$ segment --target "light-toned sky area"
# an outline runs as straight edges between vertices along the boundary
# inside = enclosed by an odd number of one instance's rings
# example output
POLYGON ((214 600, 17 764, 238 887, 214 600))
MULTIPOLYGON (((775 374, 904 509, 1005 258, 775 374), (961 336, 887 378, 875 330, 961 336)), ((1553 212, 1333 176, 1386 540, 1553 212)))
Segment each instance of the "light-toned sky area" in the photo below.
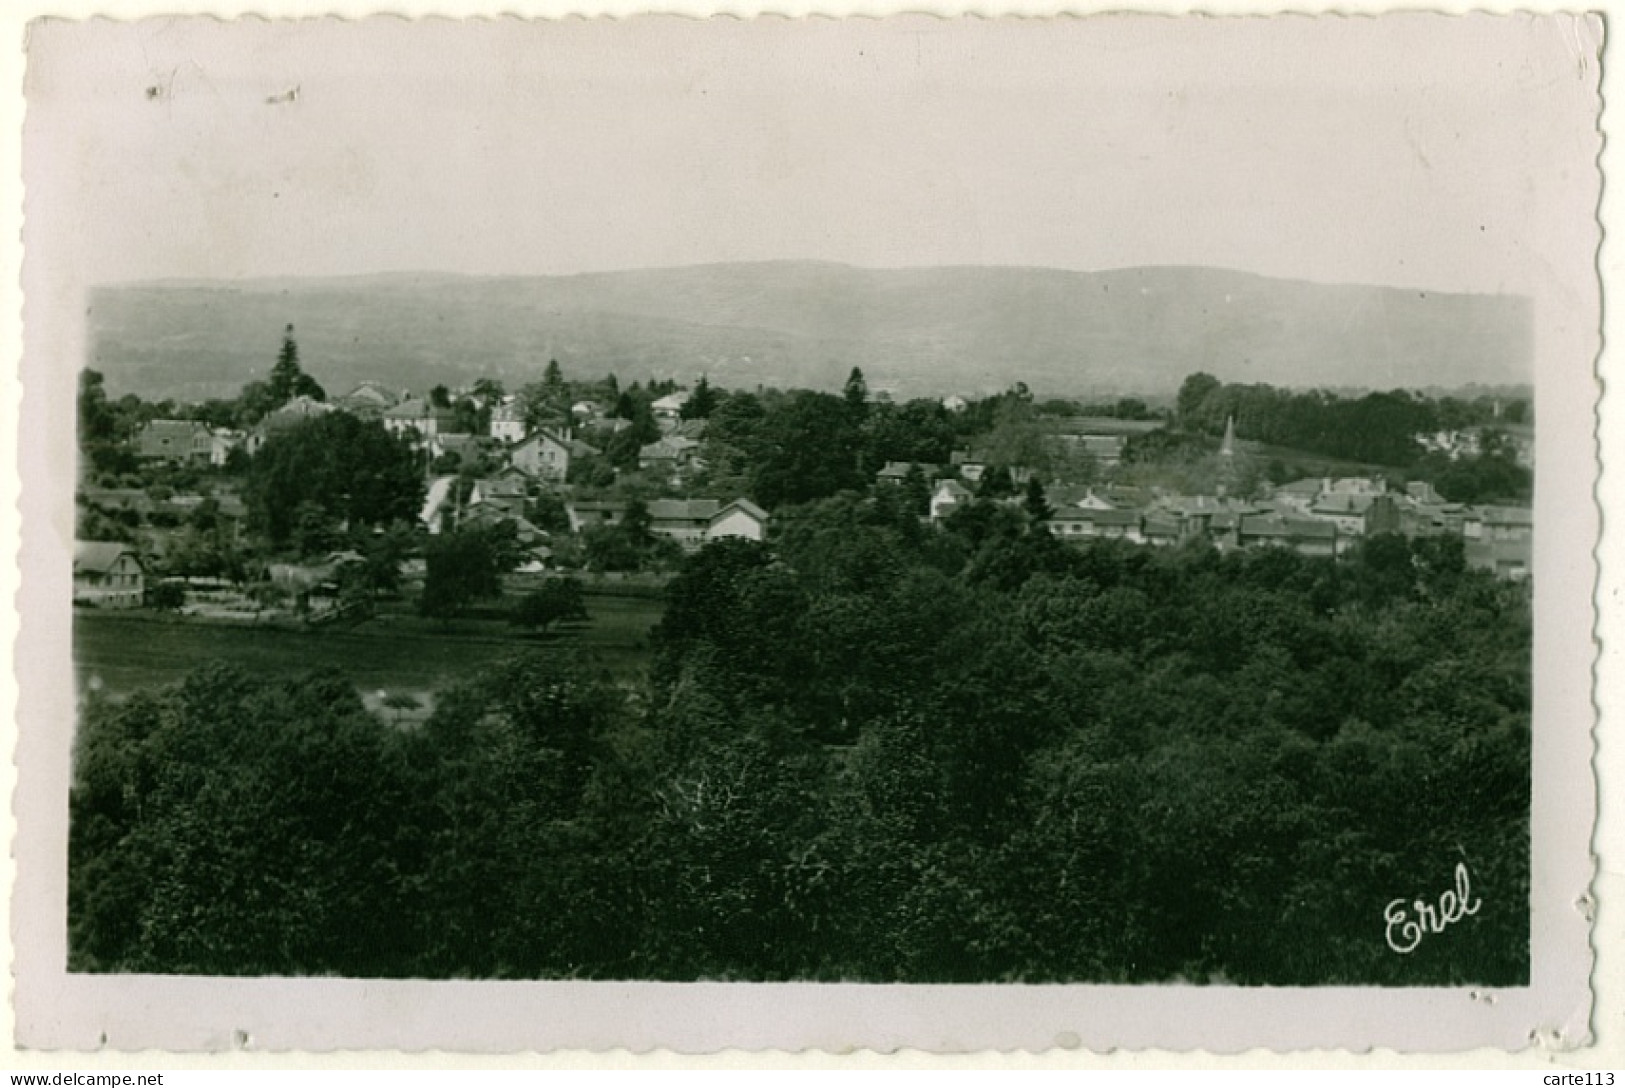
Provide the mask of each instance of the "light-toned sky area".
POLYGON ((1596 151, 1593 48, 1567 19, 1403 17, 1348 19, 831 20, 413 23, 153 21, 36 26, 29 49, 27 134, 28 242, 88 283, 151 278, 342 274, 402 270, 545 274, 723 261, 810 257, 871 266, 1005 264, 1094 269, 1149 264, 1204 264, 1321 281, 1538 295, 1593 213, 1573 189, 1596 151))

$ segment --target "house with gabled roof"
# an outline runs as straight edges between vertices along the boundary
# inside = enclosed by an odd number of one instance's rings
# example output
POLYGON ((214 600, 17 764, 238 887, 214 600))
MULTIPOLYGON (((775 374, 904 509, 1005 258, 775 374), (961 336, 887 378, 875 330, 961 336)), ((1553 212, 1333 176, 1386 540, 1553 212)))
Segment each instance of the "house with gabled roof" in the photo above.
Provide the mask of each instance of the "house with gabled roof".
POLYGON ((767 534, 769 514, 747 498, 740 498, 731 502, 712 515, 704 534, 706 541, 728 538, 740 538, 758 541, 764 540, 767 534))
POLYGON ((1378 494, 1362 491, 1326 490, 1309 506, 1307 516, 1336 524, 1340 536, 1353 537, 1364 535, 1368 513, 1378 494))
POLYGON ((942 466, 936 464, 923 462, 892 461, 886 463, 876 474, 876 482, 897 485, 901 485, 908 477, 910 472, 917 469, 922 479, 928 483, 936 479, 942 472, 942 466))
POLYGON ((929 517, 932 522, 940 522, 955 511, 974 502, 974 494, 956 479, 946 479, 938 482, 930 498, 929 517))
POLYGON ((1336 525, 1328 521, 1271 514, 1241 516, 1236 531, 1236 542, 1240 547, 1263 546, 1276 546, 1287 547, 1307 556, 1335 556, 1339 550, 1339 533, 1336 525))
POLYGON ((131 545, 115 542, 75 541, 73 562, 73 602, 103 607, 120 608, 137 607, 143 603, 145 574, 139 555, 131 545))
POLYGON ((670 476, 674 476, 694 461, 701 446, 700 442, 673 432, 639 449, 638 467, 642 471, 670 476))
POLYGON ((537 479, 558 483, 566 480, 575 445, 572 440, 559 433, 546 429, 541 429, 533 432, 509 452, 510 463, 537 479))
POLYGON ((529 486, 522 472, 493 475, 476 481, 472 485, 468 501, 470 506, 489 504, 515 515, 523 513, 528 496, 529 486))
POLYGON ((1321 478, 1304 478, 1277 486, 1274 490, 1274 498, 1301 512, 1306 512, 1323 491, 1326 481, 1321 478))
POLYGON ((1101 510, 1072 507, 1054 511, 1046 523, 1052 534, 1062 540, 1121 539, 1138 543, 1144 540, 1141 514, 1136 510, 1101 510))
POLYGON ((350 391, 339 397, 333 399, 333 403, 340 409, 365 420, 381 419, 384 413, 402 400, 401 393, 371 379, 361 382, 350 391))
POLYGON ((489 438, 506 443, 514 443, 522 441, 525 436, 525 419, 523 406, 514 399, 492 407, 488 429, 489 438))
POLYGON ((656 499, 647 504, 651 533, 674 541, 686 548, 695 548, 704 542, 713 518, 719 513, 722 504, 716 499, 656 499))
POLYGON ((565 508, 571 531, 578 534, 589 528, 617 525, 624 522, 627 504, 621 501, 609 500, 573 500, 565 503, 565 508))
POLYGON ((1531 508, 1501 505, 1486 505, 1478 506, 1480 529, 1478 535, 1487 540, 1496 541, 1509 541, 1530 540, 1533 535, 1533 514, 1531 508))
POLYGON ((206 423, 193 420, 154 419, 147 422, 138 433, 136 439, 136 453, 139 458, 150 460, 185 461, 210 459, 214 434, 206 423))
POLYGON ((412 438, 416 442, 429 442, 442 433, 454 433, 457 415, 453 409, 435 407, 428 401, 413 397, 409 397, 382 413, 383 425, 393 434, 412 438))
POLYGON ((690 393, 681 390, 657 399, 650 404, 650 411, 655 421, 662 431, 674 430, 681 420, 681 413, 690 398, 690 393))
POLYGON ((1529 578, 1532 566, 1532 539, 1469 540, 1464 547, 1466 563, 1470 568, 1490 571, 1498 577, 1511 581, 1523 581, 1529 578))

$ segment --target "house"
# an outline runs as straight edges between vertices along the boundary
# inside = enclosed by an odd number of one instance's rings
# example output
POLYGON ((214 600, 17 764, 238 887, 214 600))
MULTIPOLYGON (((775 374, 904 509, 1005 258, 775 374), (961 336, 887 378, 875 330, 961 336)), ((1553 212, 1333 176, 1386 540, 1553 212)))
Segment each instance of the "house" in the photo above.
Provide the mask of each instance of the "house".
POLYGON ((511 463, 532 477, 553 482, 561 482, 566 479, 573 451, 572 441, 555 432, 544 429, 534 432, 512 449, 509 454, 511 463))
POLYGON ((888 462, 876 474, 876 482, 897 485, 901 485, 908 477, 910 472, 917 469, 923 480, 929 483, 940 474, 941 466, 935 464, 912 462, 888 462))
POLYGON ((973 483, 978 482, 987 469, 987 464, 979 456, 966 451, 953 451, 950 455, 950 464, 958 473, 961 479, 973 483))
POLYGON ((1393 495, 1386 494, 1373 497, 1365 513, 1363 535, 1369 536, 1384 533, 1398 533, 1402 531, 1403 521, 1398 502, 1393 495))
POLYGON ((1512 581, 1523 581, 1529 578, 1532 565, 1532 540, 1525 538, 1468 541, 1465 546, 1465 559, 1470 568, 1490 571, 1498 577, 1512 581))
POLYGON ((468 434, 455 434, 439 433, 430 441, 430 451, 435 458, 455 453, 461 465, 476 464, 484 453, 485 445, 489 440, 481 436, 468 434))
POLYGON ((1326 481, 1320 478, 1304 478, 1276 487, 1274 493, 1275 500, 1301 512, 1307 512, 1314 502, 1321 494, 1326 481))
POLYGON ((1408 536, 1422 536, 1450 533, 1466 536, 1471 523, 1474 536, 1482 530, 1479 516, 1464 504, 1443 502, 1439 503, 1408 502, 1400 508, 1401 532, 1408 536))
POLYGON ((681 420, 681 412, 691 396, 687 391, 679 391, 655 400, 650 406, 650 411, 661 431, 673 430, 681 420))
POLYGON ((210 460, 212 453, 213 433, 207 424, 198 421, 157 419, 148 422, 137 435, 136 454, 143 459, 175 461, 210 460))
POLYGON ((442 433, 453 433, 456 423, 456 413, 450 408, 438 408, 427 401, 409 397, 383 413, 382 420, 385 427, 393 434, 410 438, 417 442, 429 442, 442 433))
POLYGON ((470 506, 489 505, 515 515, 523 514, 528 494, 528 484, 521 473, 511 472, 476 481, 472 486, 468 502, 470 506))
POLYGON ((1533 536, 1533 518, 1531 508, 1493 505, 1478 506, 1478 530, 1467 535, 1490 541, 1527 541, 1533 536))
POLYGON ((617 501, 579 500, 565 503, 565 507, 571 531, 578 534, 589 528, 621 524, 625 517, 626 503, 617 501))
POLYGON ((956 414, 965 412, 968 408, 968 401, 963 397, 954 393, 942 399, 941 404, 944 409, 948 411, 956 414))
POLYGON ((939 522, 950 515, 953 511, 971 503, 975 500, 972 492, 957 480, 947 479, 938 482, 930 498, 929 515, 932 522, 939 522))
POLYGON ((1244 516, 1238 519, 1235 543, 1241 547, 1264 546, 1277 546, 1290 548, 1306 556, 1335 556, 1338 551, 1338 528, 1333 522, 1308 518, 1266 514, 1244 516))
POLYGON ((1406 484, 1405 492, 1408 497, 1418 503, 1432 505, 1444 505, 1447 501, 1434 487, 1429 481, 1413 481, 1406 484))
POLYGON ((1362 536, 1366 530, 1367 513, 1378 495, 1364 491, 1338 490, 1334 488, 1323 492, 1311 505, 1307 512, 1310 517, 1331 522, 1336 525, 1340 536, 1362 536))
POLYGON ((280 407, 269 413, 261 420, 260 427, 268 436, 292 429, 309 420, 338 410, 332 405, 302 394, 291 399, 280 407))
POLYGON ((1323 493, 1370 496, 1382 494, 1387 491, 1386 479, 1380 477, 1349 477, 1323 480, 1323 493))
POLYGON ((225 466, 233 450, 246 446, 248 436, 245 432, 222 428, 211 431, 208 462, 215 467, 225 466))
POLYGON ((713 518, 719 513, 721 504, 712 499, 656 499, 647 504, 651 534, 673 540, 686 548, 696 548, 705 541, 713 518))
POLYGON ((1155 512, 1146 515, 1142 521, 1141 533, 1145 542, 1157 546, 1169 546, 1177 543, 1185 536, 1184 527, 1180 519, 1169 514, 1155 512))
POLYGON ((245 447, 250 454, 257 453, 271 437, 286 433, 311 420, 338 410, 332 405, 301 394, 266 415, 246 438, 245 447))
POLYGON ((676 474, 693 462, 701 444, 693 439, 671 432, 655 442, 639 448, 638 464, 639 470, 670 476, 676 474))
POLYGON ((716 512, 711 518, 705 532, 706 541, 728 538, 741 538, 756 541, 765 540, 769 516, 766 511, 747 499, 740 497, 716 512))
POLYGON ((491 439, 506 443, 514 443, 522 441, 525 435, 525 421, 523 407, 515 400, 495 406, 491 412, 488 433, 491 439))
POLYGON ((94 541, 75 541, 73 568, 73 602, 101 607, 126 608, 141 606, 144 595, 144 570, 136 551, 128 544, 94 541))
POLYGON ((334 399, 333 403, 340 409, 365 420, 380 420, 384 413, 399 403, 402 398, 400 394, 376 381, 364 380, 348 393, 334 399))
POLYGON ((1138 543, 1144 541, 1141 514, 1135 510, 1100 510, 1070 508, 1056 511, 1046 523, 1053 535, 1062 540, 1122 539, 1138 543))
POLYGON ((458 518, 458 530, 473 528, 490 528, 506 524, 513 525, 516 540, 527 552, 539 547, 547 547, 551 542, 551 535, 531 523, 520 514, 507 510, 494 503, 484 503, 467 507, 458 518))

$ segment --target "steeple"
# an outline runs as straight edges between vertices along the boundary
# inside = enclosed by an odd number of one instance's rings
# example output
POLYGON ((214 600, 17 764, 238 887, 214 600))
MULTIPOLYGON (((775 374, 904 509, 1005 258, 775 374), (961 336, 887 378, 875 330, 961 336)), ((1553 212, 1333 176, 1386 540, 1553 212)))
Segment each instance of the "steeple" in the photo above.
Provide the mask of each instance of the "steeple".
POLYGON ((1235 452, 1235 439, 1234 418, 1232 414, 1227 419, 1227 424, 1219 452, 1222 457, 1233 457, 1235 452))

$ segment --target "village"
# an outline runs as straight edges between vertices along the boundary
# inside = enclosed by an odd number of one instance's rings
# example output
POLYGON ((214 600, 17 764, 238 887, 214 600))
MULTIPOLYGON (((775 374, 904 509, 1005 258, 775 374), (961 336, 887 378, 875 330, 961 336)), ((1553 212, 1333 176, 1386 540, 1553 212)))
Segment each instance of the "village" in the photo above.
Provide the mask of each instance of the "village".
MULTIPOLYGON (((125 440, 102 444, 97 457, 128 471, 99 473, 87 456, 77 497, 81 528, 74 555, 74 603, 103 609, 158 608, 171 614, 226 621, 321 623, 341 619, 356 604, 348 572, 369 562, 341 518, 315 539, 272 542, 256 526, 243 491, 244 474, 266 447, 325 417, 343 415, 389 434, 421 475, 418 514, 375 589, 422 583, 424 540, 487 529, 509 540, 500 576, 523 587, 568 575, 596 587, 659 587, 691 552, 722 538, 768 541, 799 513, 795 487, 763 496, 742 431, 760 420, 763 397, 714 389, 703 377, 691 388, 567 382, 555 361, 541 382, 511 394, 492 381, 413 394, 370 379, 331 400, 299 369, 290 326, 284 346, 291 395, 249 427, 222 426, 200 418, 146 417, 125 440)), ((1234 414, 1207 447, 1165 449, 1172 411, 1129 399, 1093 408, 1053 399, 1039 406, 1022 387, 979 401, 959 395, 898 405, 881 389, 873 405, 901 435, 893 450, 946 449, 947 457, 857 462, 840 475, 841 489, 903 500, 925 526, 939 527, 981 501, 1020 508, 1060 541, 1080 545, 1105 539, 1166 548, 1201 539, 1220 549, 1283 547, 1306 556, 1336 557, 1377 533, 1461 538, 1467 564, 1513 581, 1529 577, 1533 532, 1529 505, 1453 501, 1425 479, 1392 481, 1382 472, 1288 478, 1279 459, 1264 467, 1258 444, 1238 438, 1234 414)), ((1413 436, 1431 459, 1453 463, 1481 458, 1484 436, 1525 471, 1533 467, 1533 427, 1518 423, 1441 430, 1413 436)), ((843 396, 865 411, 870 396, 856 370, 843 396)), ((816 418, 794 438, 818 446, 842 440, 816 431, 816 418)), ((828 461, 828 450, 813 450, 804 462, 828 461)))

